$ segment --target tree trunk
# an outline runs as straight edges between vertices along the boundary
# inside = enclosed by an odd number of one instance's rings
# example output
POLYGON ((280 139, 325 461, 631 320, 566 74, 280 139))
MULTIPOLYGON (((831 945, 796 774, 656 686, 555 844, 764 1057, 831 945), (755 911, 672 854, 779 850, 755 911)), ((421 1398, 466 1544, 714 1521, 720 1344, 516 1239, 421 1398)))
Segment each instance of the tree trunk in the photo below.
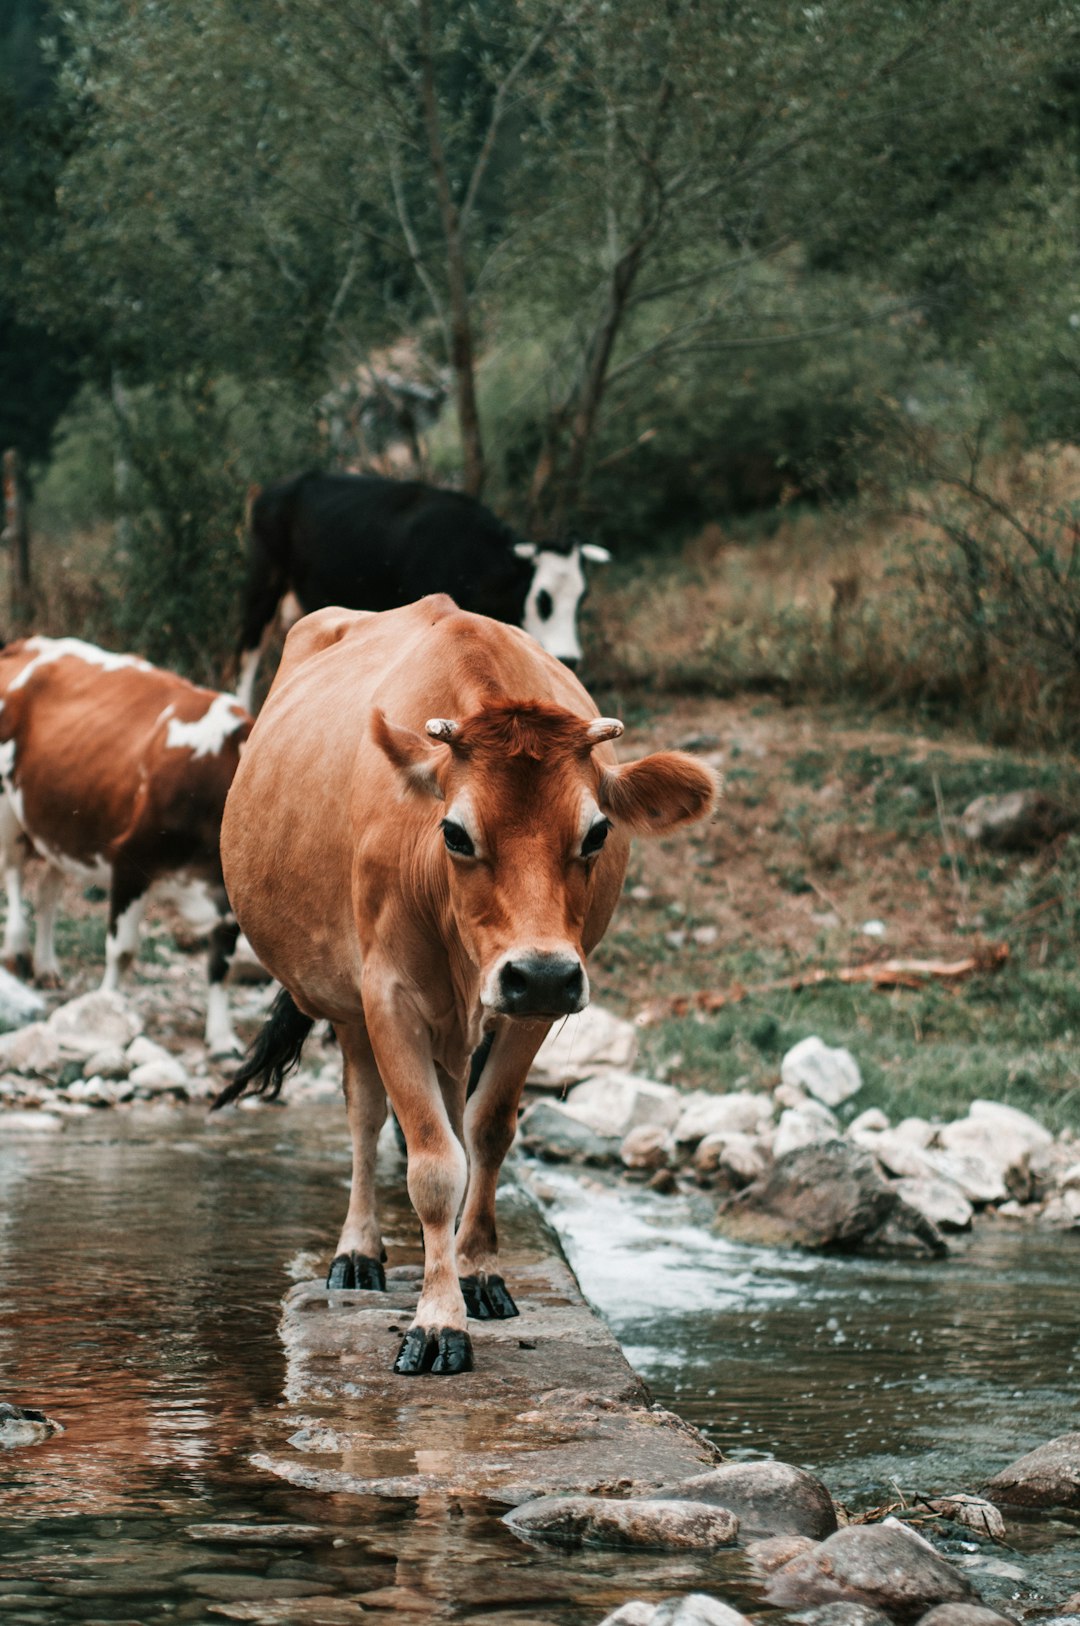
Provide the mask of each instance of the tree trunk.
POLYGON ((486 468, 475 383, 475 357, 464 240, 459 212, 452 195, 440 125, 434 73, 430 0, 419 0, 423 58, 422 90, 425 125, 445 243, 450 311, 451 364, 455 383, 455 395, 464 462, 464 491, 478 498, 485 484, 486 468))
POLYGON ((30 541, 19 453, 12 448, 3 453, 4 528, 2 538, 9 551, 9 608, 12 631, 20 633, 27 631, 32 615, 33 607, 30 568, 30 541))

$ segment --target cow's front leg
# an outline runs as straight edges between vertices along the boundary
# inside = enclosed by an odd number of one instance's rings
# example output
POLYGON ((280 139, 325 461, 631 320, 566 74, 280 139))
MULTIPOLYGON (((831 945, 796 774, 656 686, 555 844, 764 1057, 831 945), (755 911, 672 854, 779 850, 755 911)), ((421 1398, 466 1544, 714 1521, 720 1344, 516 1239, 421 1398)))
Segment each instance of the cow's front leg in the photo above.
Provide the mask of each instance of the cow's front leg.
POLYGON ((343 1057, 344 1076, 343 1081, 352 1145, 352 1177, 348 1212, 327 1277, 327 1287, 385 1291, 384 1254, 375 1201, 375 1169, 378 1137, 386 1116, 386 1094, 364 1027, 337 1025, 335 1030, 343 1057))
POLYGON ((464 1131, 469 1163, 468 1189, 457 1239, 457 1252, 460 1281, 469 1316, 479 1319, 505 1319, 518 1315, 518 1309, 505 1284, 499 1265, 495 1205, 499 1171, 515 1135, 519 1102, 529 1067, 551 1024, 505 1022, 496 1034, 488 1057, 465 1110, 464 1131))
POLYGON ((30 939, 23 894, 23 865, 25 854, 25 840, 22 829, 6 795, 0 797, 0 853, 4 867, 7 901, 7 910, 2 962, 8 969, 24 977, 31 976, 30 939))
POLYGON ((364 1000, 372 1049, 388 1095, 406 1139, 408 1158, 407 1184, 410 1198, 422 1225, 425 1255, 423 1284, 415 1316, 394 1364, 394 1371, 404 1375, 458 1373, 472 1368, 471 1344, 466 1329, 466 1309, 457 1274, 454 1227, 466 1186, 467 1168, 465 1150, 453 1131, 432 1058, 430 1032, 413 1005, 399 990, 373 998, 370 989, 372 978, 365 977, 364 1000))
POLYGON ((223 1058, 241 1054, 243 1047, 232 1026, 227 978, 239 935, 239 927, 229 905, 224 887, 214 888, 213 898, 219 916, 210 933, 205 1044, 211 1056, 223 1058))
POLYGON ((139 932, 144 914, 149 881, 145 872, 127 863, 117 863, 113 868, 109 905, 109 921, 106 942, 106 968, 101 986, 103 991, 117 991, 122 976, 130 969, 136 956, 139 932))

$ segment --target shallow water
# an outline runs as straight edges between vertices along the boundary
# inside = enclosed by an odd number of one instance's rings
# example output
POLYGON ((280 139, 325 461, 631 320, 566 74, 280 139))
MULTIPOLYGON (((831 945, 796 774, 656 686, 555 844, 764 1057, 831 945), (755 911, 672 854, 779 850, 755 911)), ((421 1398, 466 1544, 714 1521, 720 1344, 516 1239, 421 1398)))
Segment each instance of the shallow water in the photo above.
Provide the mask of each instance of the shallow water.
MULTIPOLYGON (((584 1626, 630 1595, 657 1597, 698 1587, 750 1608, 757 1595, 737 1554, 694 1560, 541 1552, 522 1545, 484 1504, 388 1503, 301 1491, 255 1472, 248 1460, 275 1428, 285 1364, 277 1335, 278 1304, 300 1253, 327 1254, 346 1201, 348 1157, 338 1108, 284 1108, 206 1119, 201 1112, 104 1113, 68 1122, 62 1133, 12 1136, 0 1117, 0 1397, 46 1408, 67 1430, 40 1447, 0 1453, 0 1618, 5 1622, 327 1622, 416 1613, 432 1618, 584 1626), (293 1525, 264 1545, 256 1525, 293 1525)), ((619 1189, 588 1189, 546 1174, 573 1264, 656 1390, 733 1454, 772 1453, 816 1468, 836 1493, 862 1505, 880 1498, 895 1474, 905 1490, 963 1489, 1028 1446, 1075 1425, 1076 1329, 1070 1238, 987 1232, 949 1263, 922 1266, 823 1260, 721 1245, 687 1203, 619 1189)), ((1047 1606, 1080 1585, 1080 1533, 1041 1521, 997 1561, 1021 1567, 1025 1579, 978 1576, 982 1588, 1047 1606)), ((385 1227, 395 1263, 417 1259, 416 1221, 398 1195, 385 1227)))

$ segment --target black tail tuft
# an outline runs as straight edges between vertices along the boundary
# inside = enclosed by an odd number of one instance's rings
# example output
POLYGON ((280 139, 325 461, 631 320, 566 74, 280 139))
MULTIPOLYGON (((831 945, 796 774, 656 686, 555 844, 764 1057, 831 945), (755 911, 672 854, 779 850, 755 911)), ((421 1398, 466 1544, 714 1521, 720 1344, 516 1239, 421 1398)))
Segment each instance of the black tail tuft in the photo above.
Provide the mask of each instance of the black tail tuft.
POLYGON ((250 1087, 252 1092, 274 1098, 279 1094, 285 1077, 298 1066, 303 1045, 315 1022, 300 1011, 287 990, 282 989, 277 996, 265 1024, 249 1048, 236 1074, 212 1102, 211 1110, 216 1110, 234 1100, 250 1087))

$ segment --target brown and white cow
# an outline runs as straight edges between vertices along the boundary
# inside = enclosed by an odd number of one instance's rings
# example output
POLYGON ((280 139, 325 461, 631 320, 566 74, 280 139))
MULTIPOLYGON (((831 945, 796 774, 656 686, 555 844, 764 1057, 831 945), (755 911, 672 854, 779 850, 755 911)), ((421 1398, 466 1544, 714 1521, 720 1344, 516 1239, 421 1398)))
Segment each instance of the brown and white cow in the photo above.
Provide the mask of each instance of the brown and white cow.
POLYGON ((352 1195, 328 1285, 381 1288, 383 1249, 373 1190, 376 1140, 390 1100, 408 1145, 408 1191, 423 1227, 426 1266, 417 1312, 394 1364, 398 1373, 457 1372, 472 1366, 465 1318, 517 1314, 499 1270, 494 1192, 529 1066, 552 1021, 584 1008, 590 995, 584 959, 606 930, 622 884, 631 834, 664 834, 712 809, 716 777, 691 757, 665 752, 619 766, 610 741, 622 733, 621 722, 603 718, 570 671, 519 629, 460 611, 451 599, 437 595, 383 614, 326 609, 302 619, 287 636, 283 660, 230 792, 222 828, 223 872, 238 919, 258 956, 284 986, 269 1022, 219 1104, 251 1085, 276 1092, 316 1018, 329 1019, 339 1038, 353 1151, 352 1195), (470 1062, 487 1033, 492 1041, 473 1093, 467 1097, 470 1062))
POLYGON ((133 656, 108 652, 77 639, 34 636, 0 648, 0 849, 7 885, 8 912, 3 954, 9 966, 27 960, 30 940, 23 906, 22 861, 28 846, 48 863, 37 898, 33 970, 38 981, 60 983, 54 943, 55 914, 65 874, 109 887, 109 919, 103 989, 113 989, 133 959, 148 890, 165 877, 201 882, 218 917, 211 933, 206 1042, 213 1054, 234 1054, 242 1048, 232 1031, 225 979, 238 934, 220 876, 219 832, 226 795, 253 720, 232 696, 206 690, 133 656))

